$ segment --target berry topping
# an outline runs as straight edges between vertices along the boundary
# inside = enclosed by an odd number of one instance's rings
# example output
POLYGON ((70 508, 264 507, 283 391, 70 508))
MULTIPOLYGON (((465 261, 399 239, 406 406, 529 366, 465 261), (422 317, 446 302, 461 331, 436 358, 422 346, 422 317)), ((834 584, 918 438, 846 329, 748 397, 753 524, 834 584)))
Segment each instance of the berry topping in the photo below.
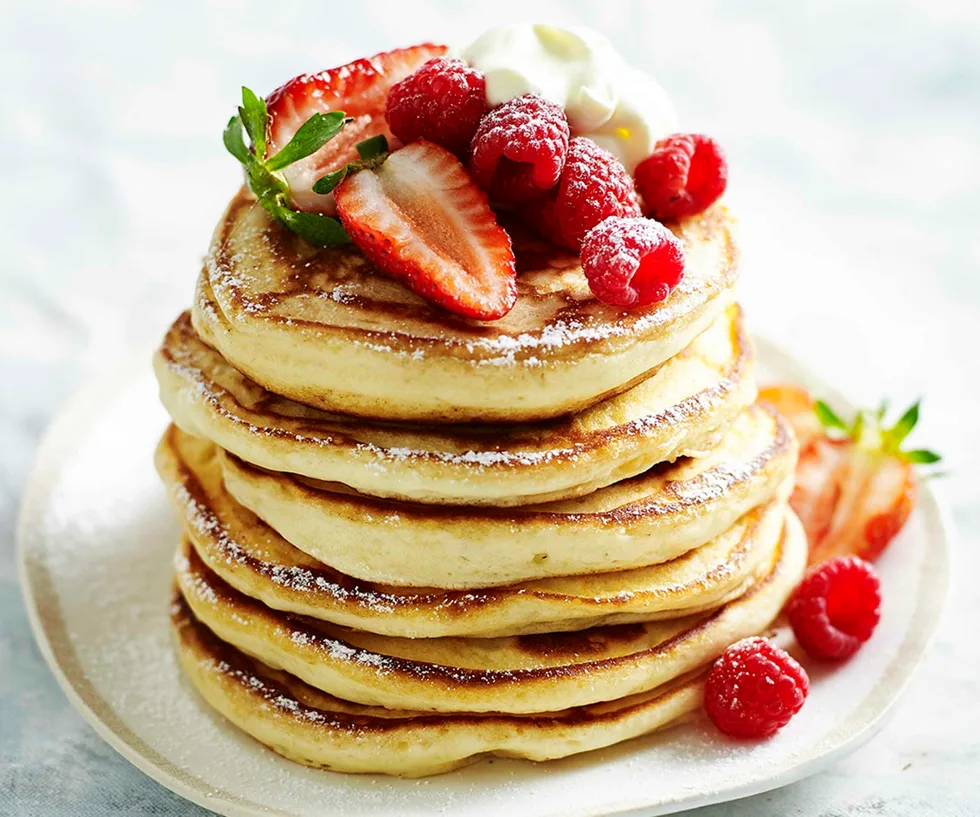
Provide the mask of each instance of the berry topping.
POLYGON ((405 144, 423 138, 441 145, 462 158, 468 154, 470 143, 482 117, 489 111, 484 76, 461 60, 442 57, 438 57, 428 61, 414 73, 392 86, 387 99, 385 117, 392 133, 405 144))
POLYGON ((916 504, 917 484, 914 466, 936 463, 941 457, 927 449, 903 450, 902 445, 918 421, 919 406, 915 403, 891 428, 884 425, 885 405, 874 411, 859 411, 850 422, 845 422, 825 403, 813 399, 805 390, 793 385, 775 385, 760 390, 760 398, 776 407, 792 425, 801 446, 791 505, 805 527, 810 547, 810 563, 815 564, 837 555, 855 555, 868 560, 875 559, 903 527, 916 504))
POLYGON ((871 636, 880 619, 880 584, 874 569, 868 562, 853 556, 833 558, 811 569, 792 597, 787 608, 788 616, 798 642, 809 655, 817 659, 837 660, 849 657, 871 636))
POLYGON ((479 189, 456 157, 446 149, 425 140, 419 140, 391 154, 379 167, 355 172, 340 183, 335 192, 340 220, 355 244, 376 267, 428 299, 461 316, 482 320, 498 319, 507 313, 516 301, 515 261, 508 235, 498 224, 483 191, 479 189))
POLYGON ((806 672, 788 653, 760 637, 744 638, 730 646, 711 668, 705 683, 704 704, 707 714, 721 732, 732 737, 748 739, 768 737, 786 725, 802 706, 808 694, 809 681, 806 672))
POLYGON ((675 134, 657 142, 653 153, 636 167, 635 174, 637 188, 650 215, 658 219, 675 219, 703 212, 724 193, 727 183, 727 162, 723 150, 715 140, 701 134, 675 134))
POLYGON ((569 146, 569 127, 563 108, 534 94, 525 94, 502 104, 483 117, 472 140, 470 166, 473 176, 495 202, 514 203, 540 197, 557 183, 564 167, 569 146))
POLYGON ((609 217, 638 217, 642 216, 637 200, 632 180, 624 167, 613 155, 586 137, 577 137, 570 140, 565 166, 558 184, 545 199, 528 203, 521 208, 521 213, 527 222, 552 242, 578 250, 587 232, 609 217))
POLYGON ((356 144, 379 135, 390 136, 384 116, 386 98, 392 85, 413 72, 426 61, 445 52, 445 46, 427 44, 380 54, 369 59, 360 59, 340 67, 296 77, 271 93, 266 100, 270 119, 268 131, 268 156, 273 155, 291 140, 301 126, 315 114, 340 110, 352 119, 338 136, 312 154, 292 164, 283 170, 293 204, 302 211, 332 214, 334 209, 333 196, 312 193, 314 182, 327 173, 358 159, 356 144))
POLYGON ((581 248, 582 266, 592 292, 601 302, 622 307, 641 307, 665 300, 683 277, 685 256, 682 244, 668 229, 658 222, 642 218, 609 217, 587 233, 581 248))

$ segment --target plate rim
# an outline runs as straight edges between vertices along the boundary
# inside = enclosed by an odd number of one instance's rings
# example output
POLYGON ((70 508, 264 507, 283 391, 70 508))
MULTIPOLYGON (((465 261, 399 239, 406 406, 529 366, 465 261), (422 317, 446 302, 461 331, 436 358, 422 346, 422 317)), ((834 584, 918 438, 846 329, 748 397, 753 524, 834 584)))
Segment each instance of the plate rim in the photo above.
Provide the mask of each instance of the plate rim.
MULTIPOLYGON (((130 763, 159 784, 191 802, 228 817, 294 817, 295 813, 267 806, 212 786, 192 773, 177 767, 131 730, 79 668, 78 659, 65 628, 57 595, 49 589, 49 598, 39 598, 51 581, 43 554, 30 550, 28 529, 60 468, 51 453, 64 450, 73 430, 84 427, 112 396, 147 372, 146 355, 132 355, 105 374, 77 390, 56 413, 38 445, 21 500, 15 534, 15 555, 21 593, 32 635, 46 663, 66 697, 95 732, 130 763), (76 667, 76 675, 70 678, 66 667, 76 667)), ((806 757, 791 757, 732 786, 652 803, 635 794, 615 803, 560 813, 569 817, 594 817, 649 813, 664 814, 745 798, 791 784, 829 766, 867 742, 882 729, 931 646, 938 631, 949 590, 951 553, 955 534, 951 513, 941 491, 929 482, 922 483, 916 513, 925 513, 938 532, 941 546, 932 552, 930 569, 919 583, 912 622, 882 676, 859 704, 850 719, 808 746, 806 757)), ((776 361, 779 368, 793 373, 793 380, 818 388, 835 404, 854 410, 852 401, 772 340, 753 334, 759 359, 776 361)))

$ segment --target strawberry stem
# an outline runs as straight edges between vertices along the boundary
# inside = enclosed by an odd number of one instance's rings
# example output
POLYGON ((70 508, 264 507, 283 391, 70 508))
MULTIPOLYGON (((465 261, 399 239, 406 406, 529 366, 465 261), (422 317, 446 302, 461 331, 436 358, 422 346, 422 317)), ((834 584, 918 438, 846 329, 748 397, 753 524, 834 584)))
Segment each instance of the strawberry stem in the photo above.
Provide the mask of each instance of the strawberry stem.
POLYGON ((933 464, 941 460, 940 455, 928 449, 902 450, 902 444, 918 423, 921 399, 912 404, 891 428, 885 427, 884 421, 889 401, 883 400, 875 411, 859 410, 849 424, 842 418, 825 402, 817 399, 813 409, 822 427, 829 432, 834 432, 844 439, 851 439, 862 449, 871 453, 878 452, 894 456, 904 461, 915 464, 933 464))
POLYGON ((342 110, 314 114, 297 131, 286 145, 271 157, 266 157, 269 118, 266 102, 246 87, 242 87, 242 103, 237 114, 230 119, 223 134, 223 142, 226 148, 244 167, 249 187, 267 213, 309 243, 321 247, 349 243, 350 239, 337 219, 315 213, 300 212, 289 207, 289 186, 279 171, 317 151, 338 134, 351 121, 342 110), (242 128, 251 141, 251 148, 245 145, 242 128))

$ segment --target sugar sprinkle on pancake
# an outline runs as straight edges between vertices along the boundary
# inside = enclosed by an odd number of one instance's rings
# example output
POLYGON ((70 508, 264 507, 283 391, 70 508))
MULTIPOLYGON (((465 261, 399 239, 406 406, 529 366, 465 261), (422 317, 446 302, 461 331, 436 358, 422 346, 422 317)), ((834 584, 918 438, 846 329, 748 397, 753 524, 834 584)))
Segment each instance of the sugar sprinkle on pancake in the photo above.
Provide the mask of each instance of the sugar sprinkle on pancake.
POLYGON ((754 355, 738 307, 731 307, 690 344, 641 383, 574 416, 536 423, 504 426, 380 423, 323 412, 270 393, 227 363, 219 353, 201 341, 184 315, 174 323, 154 361, 163 401, 179 426, 212 440, 248 462, 270 470, 290 472, 325 481, 341 483, 364 494, 439 504, 503 506, 555 500, 582 495, 642 472, 657 463, 704 452, 714 444, 717 431, 755 398, 754 355))
POLYGON ((269 390, 325 410, 388 420, 513 422, 543 419, 578 411, 633 384, 685 347, 730 304, 738 267, 730 217, 722 207, 673 225, 687 256, 685 278, 667 301, 628 313, 601 303, 592 296, 577 258, 540 241, 514 242, 519 273, 517 303, 506 317, 492 323, 468 321, 445 312, 377 273, 356 249, 341 247, 314 250, 266 216, 244 193, 232 202, 215 234, 199 283, 193 310, 194 325, 203 339, 221 352, 230 363, 269 390))

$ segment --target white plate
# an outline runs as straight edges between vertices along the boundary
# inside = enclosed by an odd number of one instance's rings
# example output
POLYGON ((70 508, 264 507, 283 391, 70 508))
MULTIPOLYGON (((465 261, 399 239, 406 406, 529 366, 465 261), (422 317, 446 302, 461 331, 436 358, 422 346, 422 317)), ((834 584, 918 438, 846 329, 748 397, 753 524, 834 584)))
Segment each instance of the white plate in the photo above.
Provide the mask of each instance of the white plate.
MULTIPOLYGON (((157 400, 154 380, 142 362, 78 396, 54 424, 42 446, 25 495, 19 527, 20 572, 25 599, 38 644, 68 697, 105 740, 145 773, 186 798, 225 815, 333 815, 340 817, 429 814, 587 817, 638 810, 657 815, 745 796, 784 785, 829 765, 873 735, 920 660, 936 627, 947 587, 949 526, 929 483, 923 484, 918 507, 904 531, 878 562, 883 586, 883 617, 875 636, 850 662, 830 670, 809 662, 812 690, 803 711, 776 738, 750 746, 728 743, 701 721, 601 751, 544 764, 492 759, 444 776, 414 782, 378 776, 350 776, 308 769, 278 757, 210 711, 181 677, 170 646, 167 615, 172 553, 179 530, 152 465, 152 451, 167 419, 157 400)), ((833 400, 840 395, 811 379, 771 344, 758 344, 765 379, 801 380, 833 400)))

